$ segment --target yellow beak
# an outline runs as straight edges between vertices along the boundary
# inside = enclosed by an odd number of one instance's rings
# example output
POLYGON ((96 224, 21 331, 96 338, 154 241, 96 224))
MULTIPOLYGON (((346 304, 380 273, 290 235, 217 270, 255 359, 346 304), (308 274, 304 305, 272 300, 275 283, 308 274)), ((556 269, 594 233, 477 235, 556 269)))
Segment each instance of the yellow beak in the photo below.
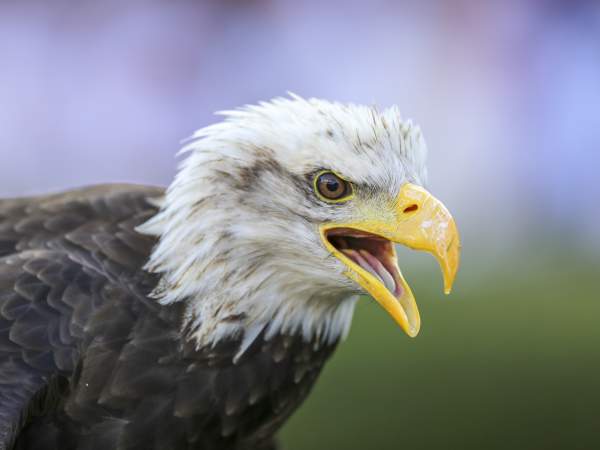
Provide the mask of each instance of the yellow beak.
POLYGON ((365 264, 358 264, 355 259, 348 257, 349 252, 334 246, 329 236, 344 230, 359 233, 366 233, 374 238, 404 245, 413 249, 431 252, 439 262, 444 278, 444 292, 449 295, 459 265, 460 239, 454 219, 443 204, 421 187, 411 184, 405 184, 394 202, 392 214, 377 214, 377 217, 366 217, 353 223, 328 223, 321 226, 321 237, 327 249, 347 266, 346 276, 358 283, 385 309, 409 336, 413 337, 418 334, 420 327, 420 317, 413 293, 403 277, 397 263, 396 253, 393 245, 387 246, 387 254, 379 256, 386 259, 383 263, 394 278, 397 288, 393 292, 371 271, 364 269, 365 264))

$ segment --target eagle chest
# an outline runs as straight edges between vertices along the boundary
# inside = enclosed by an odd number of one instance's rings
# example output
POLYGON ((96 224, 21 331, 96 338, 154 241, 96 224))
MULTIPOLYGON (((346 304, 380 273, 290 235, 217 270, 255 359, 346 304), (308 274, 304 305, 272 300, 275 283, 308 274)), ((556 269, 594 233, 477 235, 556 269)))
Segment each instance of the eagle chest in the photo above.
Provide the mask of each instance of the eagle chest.
POLYGON ((234 364, 233 359, 239 349, 239 341, 222 342, 212 348, 196 350, 191 344, 182 345, 167 333, 151 338, 153 326, 146 324, 135 327, 138 334, 126 345, 111 355, 104 342, 90 345, 83 365, 73 378, 72 389, 64 410, 69 422, 76 423, 78 441, 84 435, 96 435, 95 440, 103 440, 112 434, 115 440, 106 445, 118 442, 125 448, 163 449, 176 448, 220 449, 229 448, 262 448, 306 397, 317 378, 325 362, 335 348, 335 344, 319 345, 303 341, 301 337, 279 335, 266 340, 261 335, 234 364))

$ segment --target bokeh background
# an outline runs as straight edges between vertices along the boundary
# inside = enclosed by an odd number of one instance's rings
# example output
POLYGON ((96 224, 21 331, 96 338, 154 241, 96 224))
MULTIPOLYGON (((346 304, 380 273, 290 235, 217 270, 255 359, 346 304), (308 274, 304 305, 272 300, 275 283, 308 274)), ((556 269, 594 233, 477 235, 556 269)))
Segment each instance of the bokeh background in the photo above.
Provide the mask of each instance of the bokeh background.
POLYGON ((30 195, 94 183, 123 181, 167 185, 176 171, 178 143, 196 129, 218 120, 211 113, 293 92, 303 96, 386 106, 398 103, 405 116, 421 124, 430 148, 430 190, 444 201, 457 218, 464 242, 463 264, 452 297, 442 299, 441 276, 430 257, 401 250, 401 263, 421 306, 423 329, 418 339, 408 339, 374 303, 365 298, 359 306, 351 335, 326 369, 311 397, 286 426, 281 437, 287 449, 600 449, 600 97, 600 3, 590 0, 420 1, 291 0, 135 1, 0 1, 0 196, 30 195))

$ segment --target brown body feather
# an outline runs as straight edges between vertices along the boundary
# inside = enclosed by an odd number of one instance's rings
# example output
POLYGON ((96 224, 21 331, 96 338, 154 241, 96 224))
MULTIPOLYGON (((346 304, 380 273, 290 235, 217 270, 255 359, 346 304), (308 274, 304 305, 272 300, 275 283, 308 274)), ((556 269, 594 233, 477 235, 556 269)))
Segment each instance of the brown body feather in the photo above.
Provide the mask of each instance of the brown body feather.
POLYGON ((125 185, 106 185, 45 197, 0 201, 0 449, 246 449, 274 449, 273 435, 308 393, 335 345, 317 347, 295 336, 276 336, 267 341, 259 336, 235 365, 232 360, 241 343, 237 340, 225 341, 213 348, 197 349, 181 336, 182 304, 163 306, 147 296, 157 285, 157 276, 142 270, 156 241, 135 231, 135 227, 157 213, 148 199, 162 195, 161 188, 125 185))

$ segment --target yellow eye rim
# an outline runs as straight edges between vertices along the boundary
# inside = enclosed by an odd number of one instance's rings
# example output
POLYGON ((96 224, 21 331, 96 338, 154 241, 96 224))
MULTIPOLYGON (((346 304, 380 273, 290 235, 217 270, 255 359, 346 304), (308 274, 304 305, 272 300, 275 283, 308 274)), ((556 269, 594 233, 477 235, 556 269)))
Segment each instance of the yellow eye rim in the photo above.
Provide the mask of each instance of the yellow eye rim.
POLYGON ((354 188, 351 182, 350 182, 340 175, 334 171, 330 170, 321 170, 314 175, 313 182, 313 190, 316 196, 321 200, 327 203, 334 204, 338 203, 342 203, 351 200, 354 196, 354 188), (333 175, 345 183, 346 189, 348 193, 342 197, 334 199, 328 198, 321 194, 319 190, 318 183, 319 178, 325 174, 331 174, 333 175))

